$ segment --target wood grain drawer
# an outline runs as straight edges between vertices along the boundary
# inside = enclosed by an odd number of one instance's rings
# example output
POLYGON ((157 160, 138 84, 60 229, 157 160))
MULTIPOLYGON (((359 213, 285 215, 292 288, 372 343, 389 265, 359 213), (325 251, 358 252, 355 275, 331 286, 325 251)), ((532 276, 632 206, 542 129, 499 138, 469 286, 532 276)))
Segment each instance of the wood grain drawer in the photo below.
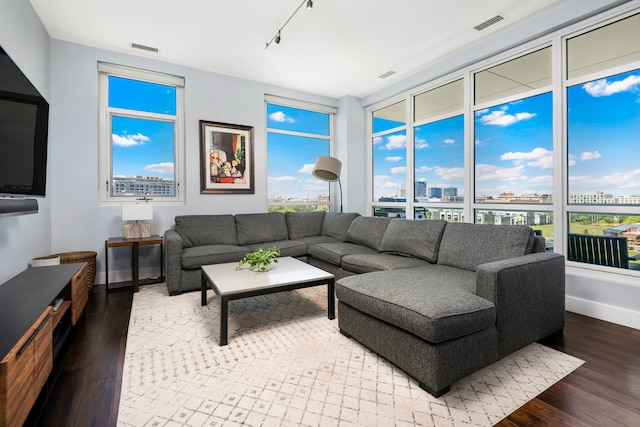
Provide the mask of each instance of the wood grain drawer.
POLYGON ((74 276, 71 281, 71 324, 75 325, 81 316, 88 301, 89 285, 89 266, 86 262, 81 269, 74 276))
POLYGON ((53 361, 52 336, 52 325, 51 306, 45 310, 0 363, 0 426, 21 426, 26 419, 40 391, 52 369, 53 361))

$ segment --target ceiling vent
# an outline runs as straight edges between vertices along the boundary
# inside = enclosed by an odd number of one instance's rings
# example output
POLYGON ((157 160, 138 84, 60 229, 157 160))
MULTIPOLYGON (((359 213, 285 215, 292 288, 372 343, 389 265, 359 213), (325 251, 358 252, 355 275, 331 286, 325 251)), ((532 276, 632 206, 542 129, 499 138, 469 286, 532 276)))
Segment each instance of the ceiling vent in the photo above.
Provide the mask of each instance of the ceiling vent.
POLYGON ((392 75, 396 73, 397 72, 393 71, 390 70, 378 76, 378 78, 383 79, 385 79, 392 75))
POLYGON ((156 48, 148 46, 135 43, 131 43, 131 47, 135 49, 143 50, 148 52, 157 53, 159 52, 158 48, 156 48))
POLYGON ((477 31, 481 31, 492 25, 493 25, 505 19, 502 15, 497 15, 493 17, 478 25, 473 28, 477 30, 477 31))

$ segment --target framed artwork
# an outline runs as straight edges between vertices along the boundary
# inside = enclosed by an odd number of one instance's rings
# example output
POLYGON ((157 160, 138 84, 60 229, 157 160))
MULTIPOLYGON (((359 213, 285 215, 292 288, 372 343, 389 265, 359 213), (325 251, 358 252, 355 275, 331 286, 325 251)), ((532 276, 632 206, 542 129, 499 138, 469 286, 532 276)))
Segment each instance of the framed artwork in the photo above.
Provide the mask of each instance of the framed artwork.
POLYGON ((254 194, 253 157, 253 127, 200 120, 201 182, 201 194, 254 194))

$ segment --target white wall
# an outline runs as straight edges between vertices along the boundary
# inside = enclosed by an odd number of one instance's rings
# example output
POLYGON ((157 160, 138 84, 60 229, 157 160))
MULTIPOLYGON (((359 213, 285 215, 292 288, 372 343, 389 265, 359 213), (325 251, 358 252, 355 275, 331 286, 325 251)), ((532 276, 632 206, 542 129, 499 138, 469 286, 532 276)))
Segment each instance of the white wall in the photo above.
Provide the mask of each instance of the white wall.
MULTIPOLYGON (((52 39, 52 58, 51 77, 52 95, 50 125, 51 154, 49 163, 52 174, 52 248, 54 252, 79 251, 94 251, 98 253, 98 283, 104 283, 104 242, 107 237, 121 235, 120 207, 100 205, 98 190, 98 92, 97 61, 103 61, 173 74, 185 77, 186 155, 181 161, 187 172, 183 190, 186 190, 186 206, 155 206, 152 233, 161 235, 174 224, 174 217, 181 214, 263 212, 267 211, 267 169, 264 95, 269 94, 338 107, 339 100, 322 97, 158 61, 153 59, 121 54, 52 39), (200 195, 199 138, 199 120, 205 120, 254 126, 255 195, 200 195)), ((130 273, 130 257, 128 249, 109 249, 110 280, 127 280, 130 273)), ((157 274, 159 253, 153 247, 141 248, 141 276, 157 274)), ((346 138, 355 133, 360 137, 353 145, 364 152, 364 128, 358 128, 356 133, 351 131, 339 112, 338 123, 342 123, 338 138, 346 138)), ((359 104, 351 102, 350 115, 364 114, 359 104)), ((353 210, 363 210, 363 206, 349 205, 353 210)))
MULTIPOLYGON (((27 0, 0 0, 0 44, 45 98, 50 101, 50 57, 49 38, 40 21, 27 0)), ((26 215, 7 217, 0 217, 0 283, 3 283, 27 267, 31 258, 51 254, 51 210, 50 206, 51 196, 51 174, 48 170, 47 198, 38 198, 39 213, 26 215)))

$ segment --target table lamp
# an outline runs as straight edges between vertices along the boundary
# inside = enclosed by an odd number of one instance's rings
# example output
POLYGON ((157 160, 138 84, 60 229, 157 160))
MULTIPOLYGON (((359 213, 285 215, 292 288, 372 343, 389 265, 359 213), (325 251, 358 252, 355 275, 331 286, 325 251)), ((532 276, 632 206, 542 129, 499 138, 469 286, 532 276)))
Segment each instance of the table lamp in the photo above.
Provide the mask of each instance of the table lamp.
POLYGON ((341 168, 342 164, 341 161, 336 158, 329 156, 319 156, 317 159, 312 173, 317 178, 324 181, 335 182, 336 180, 339 184, 340 194, 340 212, 342 212, 342 189, 340 179, 341 168))
POLYGON ((150 237, 150 223, 141 223, 138 221, 153 220, 153 211, 152 206, 148 203, 128 203, 122 205, 122 234, 123 238, 141 238, 150 237), (127 221, 136 221, 133 223, 124 223, 127 221))

